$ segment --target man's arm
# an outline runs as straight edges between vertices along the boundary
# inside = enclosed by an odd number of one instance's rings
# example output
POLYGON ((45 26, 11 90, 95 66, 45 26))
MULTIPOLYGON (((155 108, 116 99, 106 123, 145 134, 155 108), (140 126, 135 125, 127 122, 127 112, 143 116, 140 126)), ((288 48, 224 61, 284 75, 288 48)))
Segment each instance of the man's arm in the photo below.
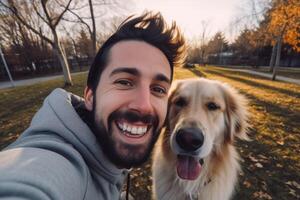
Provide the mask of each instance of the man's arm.
POLYGON ((87 182, 85 172, 72 162, 73 161, 61 155, 51 151, 37 148, 16 148, 0 152, 0 199, 10 198, 15 199, 30 199, 32 200, 61 199, 65 200, 84 199, 84 196, 87 182))

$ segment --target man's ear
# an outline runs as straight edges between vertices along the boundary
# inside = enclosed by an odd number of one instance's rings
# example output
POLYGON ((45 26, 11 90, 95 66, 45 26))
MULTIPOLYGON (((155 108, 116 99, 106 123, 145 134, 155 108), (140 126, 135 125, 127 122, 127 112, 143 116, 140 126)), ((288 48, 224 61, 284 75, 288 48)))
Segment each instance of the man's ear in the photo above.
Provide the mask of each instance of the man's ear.
POLYGON ((87 110, 92 111, 93 107, 93 94, 94 96, 92 89, 86 86, 84 92, 85 105, 87 110))

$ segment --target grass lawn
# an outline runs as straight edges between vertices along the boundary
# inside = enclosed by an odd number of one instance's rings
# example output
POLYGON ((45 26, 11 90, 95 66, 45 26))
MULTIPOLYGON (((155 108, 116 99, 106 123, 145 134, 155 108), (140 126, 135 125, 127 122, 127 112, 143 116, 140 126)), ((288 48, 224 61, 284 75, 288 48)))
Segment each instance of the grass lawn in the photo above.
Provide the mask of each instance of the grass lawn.
MULTIPOLYGON (((240 175, 239 183, 234 200, 255 199, 270 199, 287 200, 300 199, 300 86, 298 85, 280 82, 273 82, 260 77, 240 72, 233 72, 220 68, 208 66, 209 67, 198 67, 192 70, 184 69, 175 69, 175 79, 192 77, 205 75, 207 78, 220 80, 228 83, 240 90, 249 100, 249 109, 252 115, 250 122, 252 126, 249 133, 253 140, 250 142, 237 141, 238 148, 242 158, 242 167, 243 171, 240 175)), ((10 89, 0 90, 0 150, 16 139, 21 132, 28 126, 33 115, 41 105, 44 98, 55 88, 63 86, 63 80, 59 79, 31 86, 21 87, 10 89)), ((151 182, 150 161, 142 167, 133 170, 132 175, 133 178, 131 191, 136 198, 146 200, 151 198, 151 182)), ((66 89, 78 95, 82 95, 86 79, 86 75, 77 75, 73 77, 75 85, 66 89)))

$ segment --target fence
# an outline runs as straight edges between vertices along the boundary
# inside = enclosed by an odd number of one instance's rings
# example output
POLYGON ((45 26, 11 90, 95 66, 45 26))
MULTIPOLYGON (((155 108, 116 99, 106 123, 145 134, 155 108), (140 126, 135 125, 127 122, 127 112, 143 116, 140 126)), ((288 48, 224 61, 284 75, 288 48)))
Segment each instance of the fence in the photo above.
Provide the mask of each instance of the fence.
MULTIPOLYGON (((33 61, 29 62, 24 62, 24 58, 20 59, 20 55, 4 55, 11 74, 14 79, 19 79, 28 78, 46 75, 51 74, 57 74, 62 72, 62 68, 60 64, 57 59, 53 58, 46 59, 33 61)), ((83 71, 88 69, 94 59, 90 57, 68 57, 68 61, 71 72, 83 71)), ((8 80, 8 76, 1 59, 0 62, 0 81, 8 80)))

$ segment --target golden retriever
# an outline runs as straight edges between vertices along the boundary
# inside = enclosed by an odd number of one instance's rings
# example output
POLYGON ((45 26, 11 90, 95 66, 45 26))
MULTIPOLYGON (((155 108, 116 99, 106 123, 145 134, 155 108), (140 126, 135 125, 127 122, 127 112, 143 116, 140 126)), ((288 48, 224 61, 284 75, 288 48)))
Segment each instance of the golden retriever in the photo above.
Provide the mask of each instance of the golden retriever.
POLYGON ((170 91, 169 98, 169 110, 165 127, 155 147, 153 155, 153 163, 152 167, 153 177, 153 195, 154 199, 163 200, 183 200, 187 199, 210 200, 228 200, 232 196, 240 167, 238 162, 239 157, 234 145, 235 136, 243 139, 247 139, 246 129, 248 125, 247 118, 246 99, 234 89, 227 84, 212 80, 201 78, 196 79, 186 79, 175 82, 170 91))

